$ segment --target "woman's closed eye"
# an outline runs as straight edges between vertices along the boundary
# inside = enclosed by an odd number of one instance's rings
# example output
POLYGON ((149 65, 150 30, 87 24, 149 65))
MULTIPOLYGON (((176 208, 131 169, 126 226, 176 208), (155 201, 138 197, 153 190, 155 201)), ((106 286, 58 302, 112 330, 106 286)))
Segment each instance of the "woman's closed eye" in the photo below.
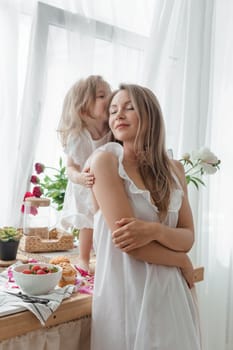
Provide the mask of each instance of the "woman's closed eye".
MULTIPOLYGON (((131 104, 126 106, 125 106, 123 110, 128 111, 134 110, 134 108, 131 104)), ((110 109, 109 112, 110 115, 116 114, 118 111, 118 109, 110 109)))
POLYGON ((125 110, 134 110, 134 108, 132 104, 133 103, 127 103, 125 106, 125 110))

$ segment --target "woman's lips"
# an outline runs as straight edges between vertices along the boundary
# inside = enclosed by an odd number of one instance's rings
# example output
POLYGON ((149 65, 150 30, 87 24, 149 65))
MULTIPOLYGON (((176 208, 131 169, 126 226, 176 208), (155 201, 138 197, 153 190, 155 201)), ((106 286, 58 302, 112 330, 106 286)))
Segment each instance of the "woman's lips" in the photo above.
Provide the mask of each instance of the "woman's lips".
POLYGON ((125 128, 123 127, 127 127, 130 125, 126 124, 122 124, 124 123, 118 125, 117 124, 116 129, 125 128))

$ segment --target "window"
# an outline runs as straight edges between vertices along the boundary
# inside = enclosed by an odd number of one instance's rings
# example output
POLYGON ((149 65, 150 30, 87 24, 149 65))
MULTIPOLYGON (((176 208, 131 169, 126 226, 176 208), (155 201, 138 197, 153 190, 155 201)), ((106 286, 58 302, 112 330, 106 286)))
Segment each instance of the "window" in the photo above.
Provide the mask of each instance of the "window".
MULTIPOLYGON (((98 74, 103 76, 111 85, 113 89, 117 87, 120 82, 137 82, 142 64, 145 46, 147 38, 145 37, 103 22, 92 20, 88 20, 81 16, 45 4, 39 3, 38 8, 37 26, 34 36, 34 58, 32 63, 36 72, 36 86, 34 91, 42 95, 37 97, 40 101, 40 107, 41 131, 37 141, 36 148, 35 161, 39 161, 46 164, 53 165, 57 164, 59 158, 62 154, 62 149, 59 141, 57 137, 56 130, 60 116, 64 97, 67 91, 72 84, 81 77, 85 77, 91 74, 98 74)), ((31 79, 35 79, 34 74, 31 79)))

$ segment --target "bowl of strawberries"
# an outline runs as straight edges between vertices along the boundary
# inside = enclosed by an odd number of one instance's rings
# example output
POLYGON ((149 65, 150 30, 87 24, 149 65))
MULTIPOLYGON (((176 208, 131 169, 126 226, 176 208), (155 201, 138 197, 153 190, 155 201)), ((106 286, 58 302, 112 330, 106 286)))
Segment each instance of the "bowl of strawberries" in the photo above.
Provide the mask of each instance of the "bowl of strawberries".
POLYGON ((12 268, 13 277, 16 283, 21 289, 24 293, 31 295, 36 295, 47 294, 55 288, 58 284, 62 276, 62 267, 53 264, 45 263, 31 263, 16 265, 12 268))

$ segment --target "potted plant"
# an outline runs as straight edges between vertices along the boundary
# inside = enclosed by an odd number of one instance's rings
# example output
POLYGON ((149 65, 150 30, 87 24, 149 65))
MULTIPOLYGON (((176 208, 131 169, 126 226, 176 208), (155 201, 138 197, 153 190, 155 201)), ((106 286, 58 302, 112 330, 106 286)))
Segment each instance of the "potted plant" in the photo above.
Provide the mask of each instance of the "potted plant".
POLYGON ((6 227, 0 228, 0 259, 5 261, 14 260, 16 259, 17 252, 20 239, 22 235, 22 232, 18 229, 14 227, 8 226, 10 227, 6 227))

